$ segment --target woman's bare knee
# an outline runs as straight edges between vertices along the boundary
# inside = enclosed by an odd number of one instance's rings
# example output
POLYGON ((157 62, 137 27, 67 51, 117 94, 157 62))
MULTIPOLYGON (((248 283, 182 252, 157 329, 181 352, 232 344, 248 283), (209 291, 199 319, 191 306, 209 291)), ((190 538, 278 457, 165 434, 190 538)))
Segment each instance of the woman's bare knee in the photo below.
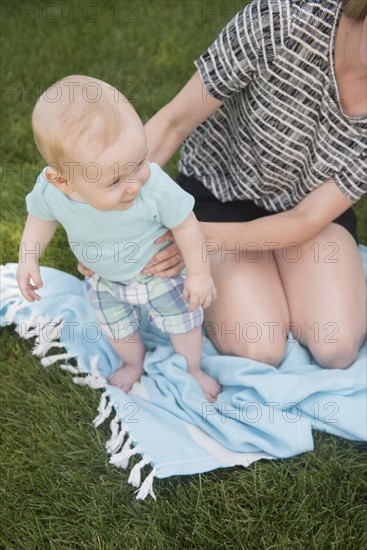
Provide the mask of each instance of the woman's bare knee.
POLYGON ((252 345, 246 342, 227 342, 212 338, 213 343, 219 352, 224 355, 228 355, 242 357, 264 363, 277 367, 281 362, 285 354, 286 346, 286 341, 282 340, 271 342, 266 344, 262 343, 252 345))
POLYGON ((356 359, 360 348, 360 344, 353 342, 341 342, 310 346, 310 352, 321 367, 335 369, 346 369, 350 367, 356 359))

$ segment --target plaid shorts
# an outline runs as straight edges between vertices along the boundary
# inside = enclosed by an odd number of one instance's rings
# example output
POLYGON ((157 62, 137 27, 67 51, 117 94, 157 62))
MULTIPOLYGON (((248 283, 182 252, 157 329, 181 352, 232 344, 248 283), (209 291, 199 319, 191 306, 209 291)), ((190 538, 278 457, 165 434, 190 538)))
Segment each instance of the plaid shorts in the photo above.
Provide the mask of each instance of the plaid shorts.
POLYGON ((140 275, 123 283, 110 281, 96 275, 87 278, 85 286, 86 296, 94 308, 97 320, 103 333, 116 340, 125 338, 132 335, 138 330, 141 317, 140 308, 145 308, 152 324, 162 331, 173 334, 179 334, 188 333, 196 327, 202 325, 203 319, 203 310, 199 307, 192 312, 188 312, 188 304, 183 297, 185 275, 181 273, 176 276, 166 279, 140 275))

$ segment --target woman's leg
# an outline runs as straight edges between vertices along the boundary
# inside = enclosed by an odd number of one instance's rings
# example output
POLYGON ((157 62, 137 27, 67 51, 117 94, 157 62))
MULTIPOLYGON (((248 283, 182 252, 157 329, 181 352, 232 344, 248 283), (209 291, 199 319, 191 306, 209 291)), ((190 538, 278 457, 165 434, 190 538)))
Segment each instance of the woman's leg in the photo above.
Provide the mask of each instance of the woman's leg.
POLYGON ((219 352, 229 355, 235 355, 250 358, 277 366, 280 362, 284 354, 286 345, 286 334, 289 321, 289 317, 286 299, 277 268, 273 253, 268 251, 262 252, 231 253, 227 251, 225 255, 218 253, 210 257, 212 274, 218 291, 218 297, 204 313, 204 323, 207 333, 219 352))
POLYGON ((332 368, 348 368, 354 360, 366 334, 366 285, 363 267, 355 241, 346 229, 339 225, 333 223, 328 226, 316 237, 300 246, 276 251, 275 256, 281 279, 286 293, 292 328, 295 337, 308 348, 321 366, 332 368))

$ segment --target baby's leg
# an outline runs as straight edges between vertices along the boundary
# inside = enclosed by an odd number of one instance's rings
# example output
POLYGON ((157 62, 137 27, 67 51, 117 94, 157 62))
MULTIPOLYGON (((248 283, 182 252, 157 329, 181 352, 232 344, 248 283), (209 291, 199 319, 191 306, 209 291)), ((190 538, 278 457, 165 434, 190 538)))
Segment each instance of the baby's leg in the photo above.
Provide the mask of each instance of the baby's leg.
POLYGON ((183 334, 169 334, 175 351, 185 357, 187 361, 187 370, 198 382, 206 398, 210 402, 215 402, 217 397, 221 390, 221 386, 215 379, 203 372, 200 368, 200 362, 202 350, 202 337, 201 326, 195 328, 190 332, 183 334))
POLYGON ((138 381, 144 372, 143 365, 145 353, 145 349, 139 331, 138 331, 133 335, 123 339, 116 340, 109 338, 111 345, 121 358, 123 361, 123 365, 108 378, 108 382, 112 385, 120 388, 126 393, 131 389, 134 383, 138 381))
POLYGON ((112 282, 95 274, 86 280, 85 293, 96 313, 96 319, 100 325, 103 332, 108 335, 112 346, 123 361, 123 365, 108 378, 109 383, 120 388, 127 393, 135 382, 139 380, 143 372, 143 365, 145 350, 138 330, 132 335, 126 336, 130 331, 138 329, 140 315, 135 305, 137 301, 132 290, 137 290, 135 284, 112 282), (131 291, 128 297, 127 290, 131 291))

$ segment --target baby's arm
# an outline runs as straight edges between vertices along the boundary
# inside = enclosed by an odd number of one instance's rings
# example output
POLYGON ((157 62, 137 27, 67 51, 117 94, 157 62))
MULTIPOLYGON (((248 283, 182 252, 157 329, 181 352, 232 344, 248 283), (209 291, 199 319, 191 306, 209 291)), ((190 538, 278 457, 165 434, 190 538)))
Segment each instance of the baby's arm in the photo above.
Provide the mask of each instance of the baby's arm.
POLYGON ((45 248, 50 241, 56 230, 58 223, 57 221, 47 221, 41 220, 30 215, 28 215, 19 250, 19 260, 17 272, 17 281, 20 290, 25 299, 32 302, 36 300, 40 300, 40 296, 34 291, 43 286, 38 262, 45 248), (31 284, 30 279, 34 281, 34 285, 31 284))
POLYGON ((191 311, 199 306, 206 308, 211 304, 212 300, 216 298, 216 291, 213 280, 211 276, 209 262, 204 260, 203 255, 203 236, 200 225, 192 211, 187 218, 179 225, 171 229, 177 244, 181 252, 187 271, 187 275, 184 288, 184 296, 185 300, 189 301, 189 310, 191 311))

